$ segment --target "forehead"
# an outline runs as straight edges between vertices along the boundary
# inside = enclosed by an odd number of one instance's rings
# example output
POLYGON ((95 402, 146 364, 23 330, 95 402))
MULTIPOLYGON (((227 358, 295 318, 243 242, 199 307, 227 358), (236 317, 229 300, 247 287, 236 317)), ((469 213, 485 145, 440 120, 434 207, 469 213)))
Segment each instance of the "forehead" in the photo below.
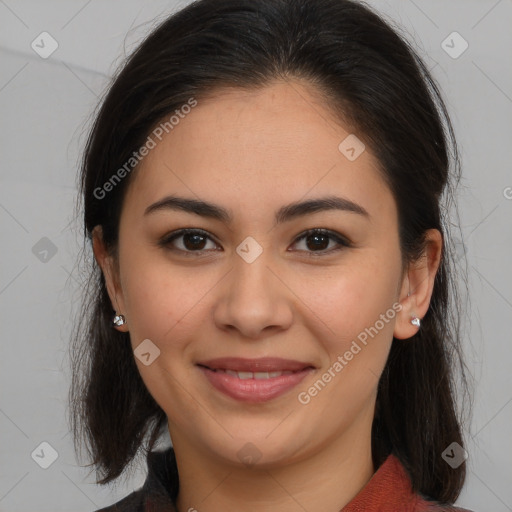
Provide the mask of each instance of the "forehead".
POLYGON ((135 202, 142 208, 159 199, 166 193, 180 192, 189 196, 240 207, 257 205, 272 208, 284 202, 295 201, 306 196, 324 195, 337 192, 366 205, 369 211, 378 204, 392 208, 390 193, 381 176, 378 162, 349 129, 336 118, 328 103, 312 87, 299 82, 276 82, 259 90, 226 89, 198 101, 188 114, 182 116, 169 133, 165 133, 141 163, 126 197, 126 201, 135 202), (355 148, 357 158, 347 158, 345 139, 355 148))

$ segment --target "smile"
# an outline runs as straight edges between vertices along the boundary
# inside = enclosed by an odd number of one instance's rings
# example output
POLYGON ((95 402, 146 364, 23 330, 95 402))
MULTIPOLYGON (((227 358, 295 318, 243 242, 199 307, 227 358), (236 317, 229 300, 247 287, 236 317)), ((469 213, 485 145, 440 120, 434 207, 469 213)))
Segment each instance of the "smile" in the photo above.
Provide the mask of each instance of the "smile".
POLYGON ((197 366, 213 389, 233 399, 246 402, 259 403, 268 401, 283 395, 299 384, 305 377, 315 370, 312 364, 276 358, 249 359, 233 358, 222 358, 199 363, 197 366))

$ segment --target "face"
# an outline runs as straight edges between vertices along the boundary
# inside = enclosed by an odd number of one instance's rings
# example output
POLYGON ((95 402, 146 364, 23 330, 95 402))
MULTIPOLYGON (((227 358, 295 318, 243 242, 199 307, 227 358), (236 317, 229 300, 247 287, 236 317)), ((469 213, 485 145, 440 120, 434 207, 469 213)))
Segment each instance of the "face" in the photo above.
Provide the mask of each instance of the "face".
MULTIPOLYGON (((328 108, 306 84, 277 82, 259 91, 227 90, 199 103, 147 154, 127 190, 120 219, 118 273, 108 272, 109 292, 115 309, 125 315, 133 349, 151 354, 134 360, 148 389, 167 415, 173 444, 184 443, 225 461, 239 464, 245 450, 257 452, 261 464, 283 464, 309 456, 355 433, 355 426, 371 427, 378 380, 389 353, 393 335, 412 336, 399 327, 399 301, 408 295, 402 276, 396 203, 379 173, 378 163, 367 148, 354 161, 337 147, 351 132, 333 118, 328 108), (171 196, 215 205, 195 212, 166 200, 171 196), (337 207, 287 207, 327 198, 338 200, 337 207)), ((104 270, 111 263, 102 259, 97 245, 95 250, 104 270)))

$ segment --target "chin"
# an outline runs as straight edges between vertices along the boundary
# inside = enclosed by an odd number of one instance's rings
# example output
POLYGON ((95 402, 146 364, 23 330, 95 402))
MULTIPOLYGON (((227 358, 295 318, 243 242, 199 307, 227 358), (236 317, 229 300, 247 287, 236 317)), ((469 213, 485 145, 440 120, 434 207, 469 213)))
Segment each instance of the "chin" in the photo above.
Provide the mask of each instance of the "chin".
POLYGON ((273 427, 262 429, 260 433, 254 434, 254 425, 249 429, 250 433, 244 436, 242 431, 238 429, 236 437, 223 436, 215 439, 208 438, 204 441, 214 456, 223 459, 225 463, 239 467, 266 469, 285 466, 306 456, 304 449, 304 441, 296 436, 284 431, 268 435, 280 422, 273 422, 273 427))

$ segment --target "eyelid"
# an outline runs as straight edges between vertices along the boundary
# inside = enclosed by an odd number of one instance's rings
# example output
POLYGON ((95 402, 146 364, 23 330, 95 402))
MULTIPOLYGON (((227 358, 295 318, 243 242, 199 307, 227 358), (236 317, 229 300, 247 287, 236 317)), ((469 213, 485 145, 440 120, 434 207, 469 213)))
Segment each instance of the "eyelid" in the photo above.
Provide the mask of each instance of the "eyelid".
MULTIPOLYGON (((181 228, 163 236, 157 244, 166 248, 176 239, 184 235, 189 234, 199 234, 212 241, 218 245, 218 243, 214 237, 208 232, 202 229, 198 228, 181 228)), ((172 250, 183 253, 188 254, 200 254, 206 251, 209 252, 212 250, 185 251, 180 249, 172 248, 172 250)))
MULTIPOLYGON (((292 245, 294 245, 308 236, 316 235, 323 235, 327 236, 338 244, 335 248, 319 250, 320 251, 290 251, 293 252, 303 252, 310 256, 314 257, 326 255, 336 252, 344 248, 348 248, 353 246, 352 242, 346 237, 333 230, 322 228, 311 228, 297 235, 292 245)), ((158 244, 166 249, 176 239, 187 234, 197 234, 201 235, 217 244, 216 239, 208 232, 200 228, 181 228, 165 235, 161 239, 158 244)), ((171 248, 171 250, 188 255, 200 255, 206 252, 211 252, 211 249, 205 249, 194 251, 186 251, 181 249, 171 248)))
POLYGON ((353 246, 352 242, 346 237, 336 232, 329 229, 323 228, 311 228, 300 234, 295 238, 294 244, 302 240, 308 236, 317 235, 324 235, 335 241, 339 245, 334 248, 317 251, 304 251, 310 256, 330 254, 339 250, 342 248, 348 248, 353 246))

